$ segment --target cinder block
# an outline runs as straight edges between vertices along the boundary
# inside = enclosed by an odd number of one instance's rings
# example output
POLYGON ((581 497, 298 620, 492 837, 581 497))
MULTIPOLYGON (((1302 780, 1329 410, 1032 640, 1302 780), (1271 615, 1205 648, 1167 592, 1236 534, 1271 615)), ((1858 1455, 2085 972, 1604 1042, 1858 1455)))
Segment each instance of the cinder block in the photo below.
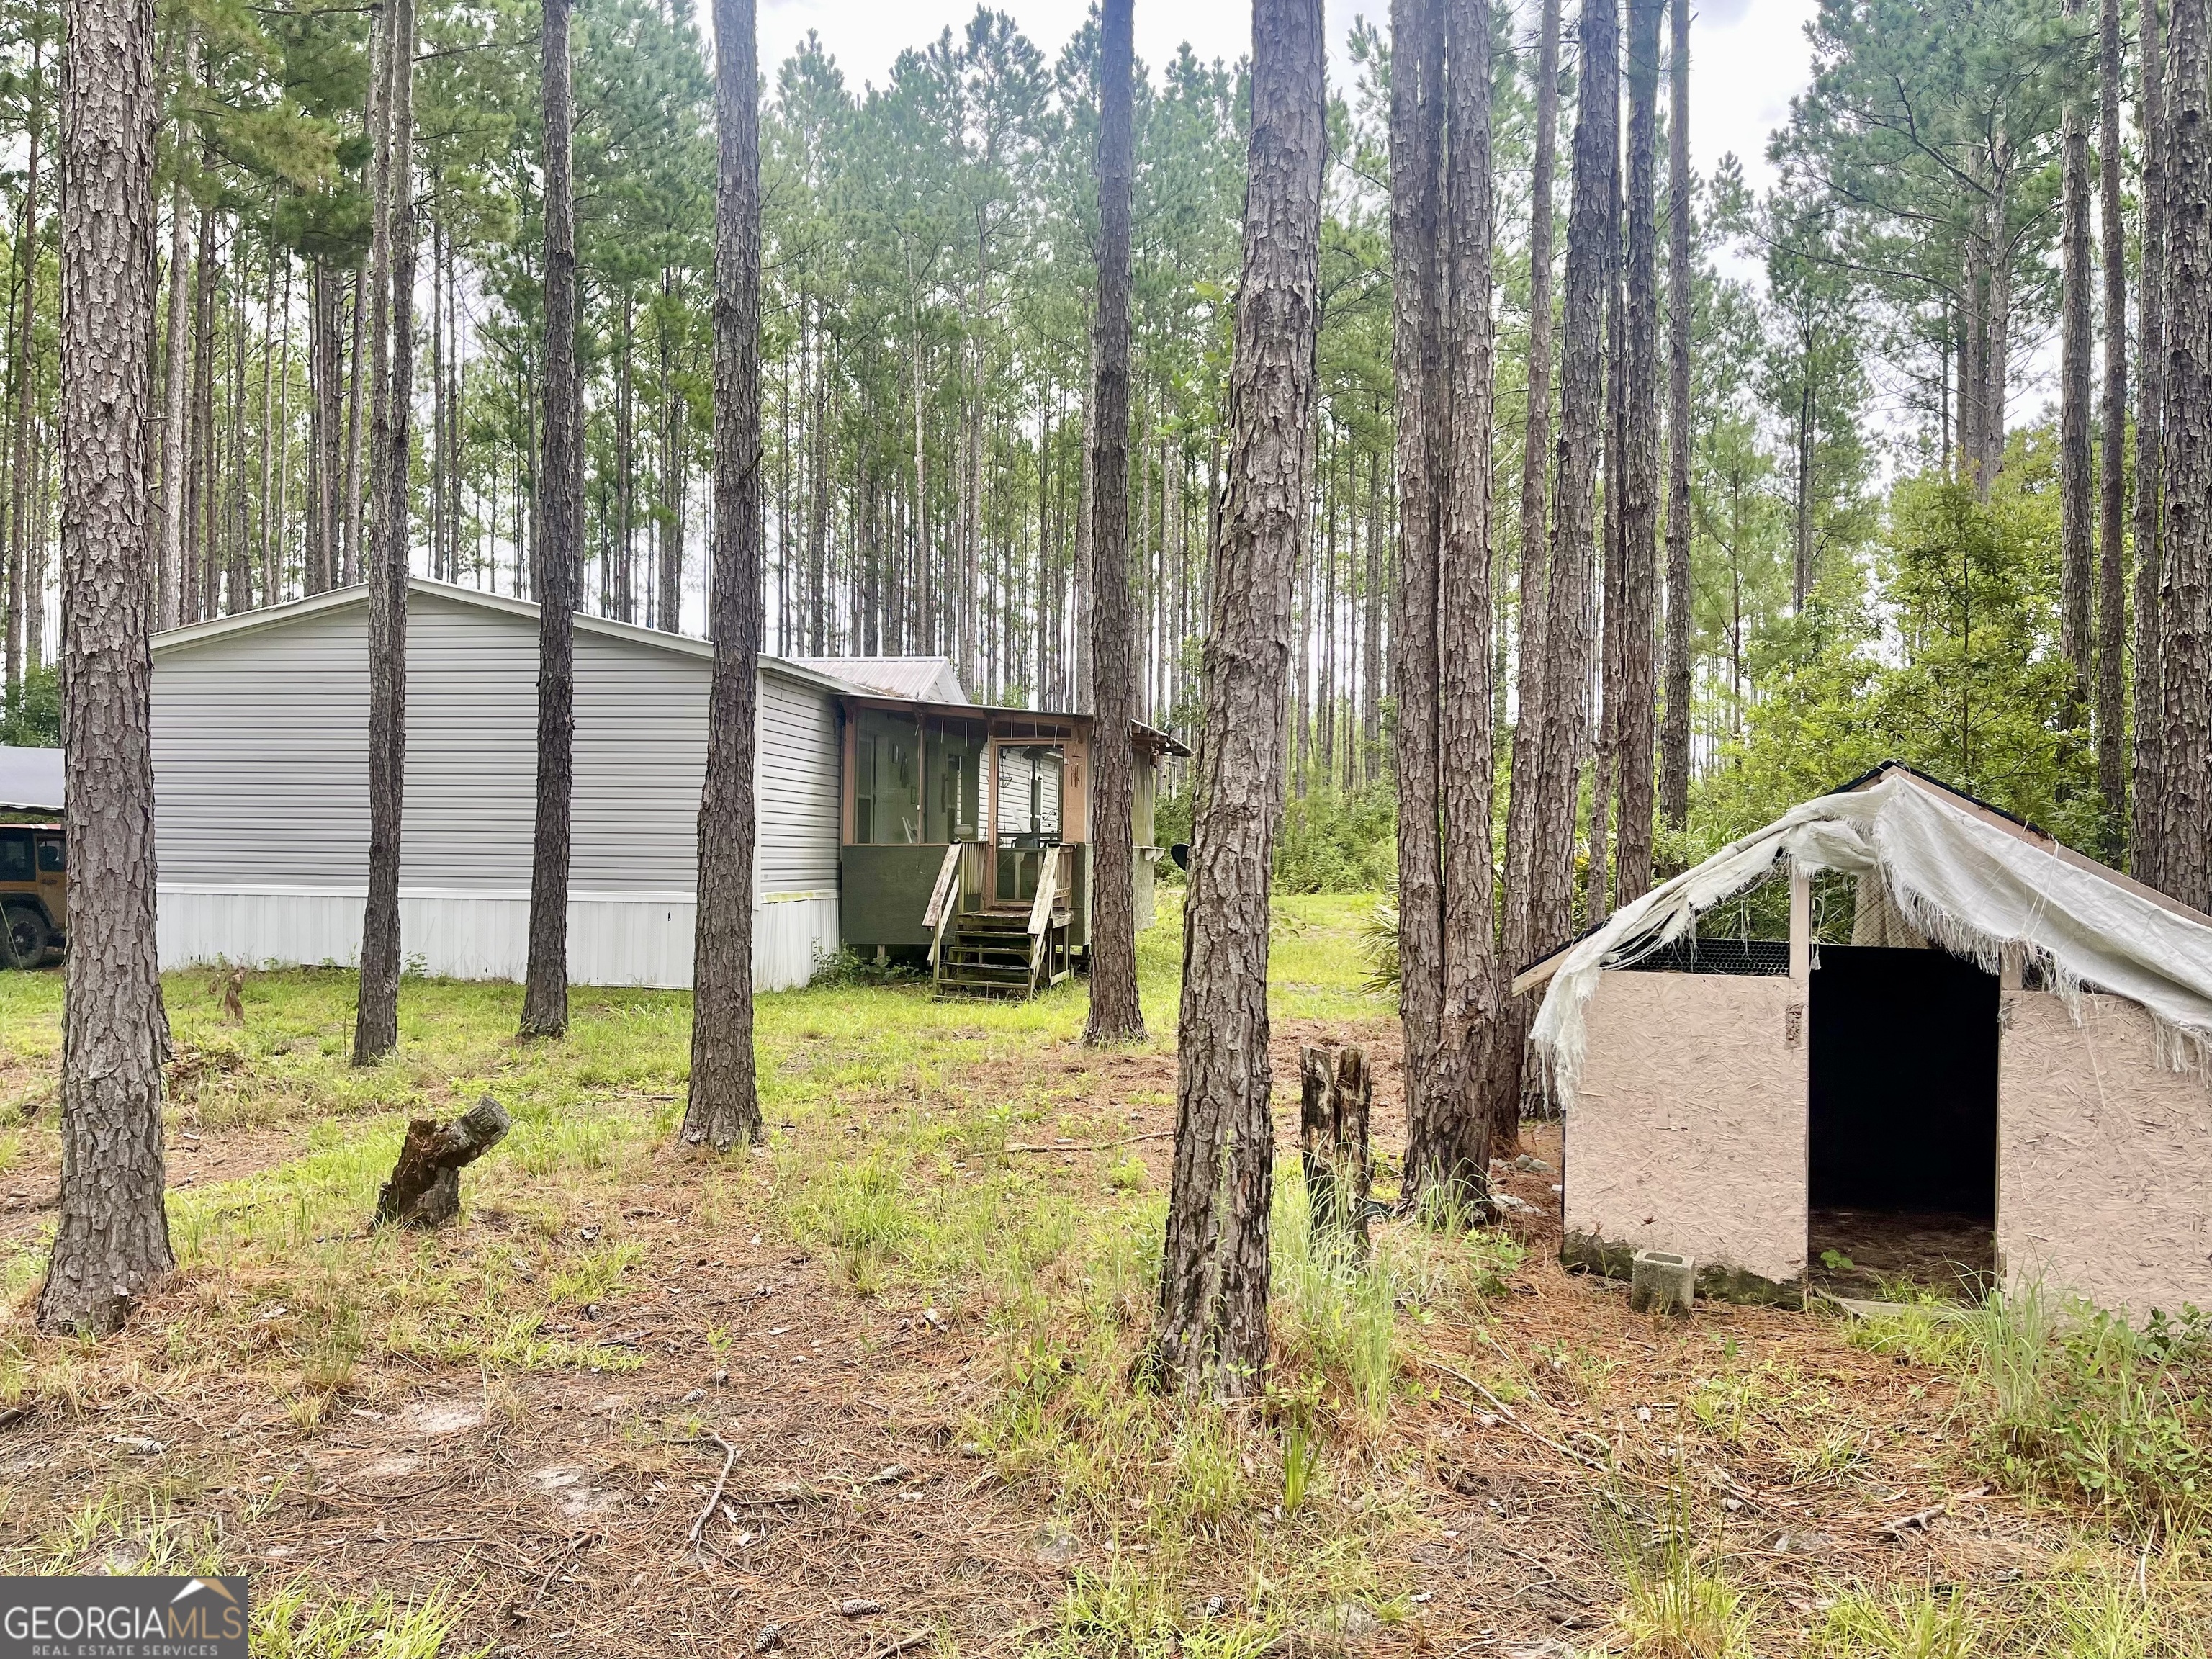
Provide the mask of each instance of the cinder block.
POLYGON ((1688 1313, 1693 1300, 1695 1271, 1693 1261, 1686 1256, 1656 1250, 1638 1250, 1633 1258, 1630 1292, 1631 1307, 1634 1311, 1655 1313, 1688 1313))

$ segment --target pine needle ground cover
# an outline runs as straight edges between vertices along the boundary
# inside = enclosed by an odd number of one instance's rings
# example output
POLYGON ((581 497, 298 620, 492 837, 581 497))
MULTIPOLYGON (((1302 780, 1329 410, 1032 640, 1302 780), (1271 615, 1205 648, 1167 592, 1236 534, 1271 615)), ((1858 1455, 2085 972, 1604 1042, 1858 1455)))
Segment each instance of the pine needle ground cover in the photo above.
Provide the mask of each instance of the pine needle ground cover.
MULTIPOLYGON (((1176 927, 1142 936, 1148 1044, 1101 1054, 1080 1048, 1081 987, 1017 1006, 937 1003, 921 984, 843 985, 761 1000, 767 1147, 716 1163, 674 1155, 690 1036, 684 996, 581 990, 567 1041, 517 1045, 518 988, 409 981, 398 1060, 363 1073, 345 1064, 353 981, 335 971, 249 975, 239 1025, 207 974, 172 975, 171 1224, 181 1271, 119 1338, 99 1347, 35 1335, 29 1316, 55 1200, 59 975, 0 974, 0 1571, 248 1571, 256 1582, 258 1655, 793 1654, 1222 1655, 1323 1651, 1459 1655, 2190 1656, 2212 1612, 2201 1544, 2204 1375, 2188 1330, 2136 1341, 2037 1302, 1853 1327, 1821 1316, 1708 1305, 1677 1322, 1633 1316, 1618 1289, 1559 1269, 1550 1169, 1507 1177, 1530 1210, 1504 1231, 1382 1223, 1364 1261, 1310 1246, 1293 1158, 1278 1182, 1273 1383, 1262 1407, 1228 1412, 1133 1390, 1129 1369, 1149 1317, 1173 1120, 1176 927), (514 1115, 514 1133, 465 1176, 459 1223, 432 1236, 366 1228, 409 1114, 452 1115, 489 1091, 514 1115)), ((1392 1010, 1364 988, 1364 899, 1282 899, 1274 938, 1278 1136, 1292 1145, 1299 1042, 1361 1041, 1375 1057, 1386 1192, 1398 1113, 1392 1010)), ((1533 1126, 1526 1144, 1556 1168, 1557 1129, 1533 1126)))

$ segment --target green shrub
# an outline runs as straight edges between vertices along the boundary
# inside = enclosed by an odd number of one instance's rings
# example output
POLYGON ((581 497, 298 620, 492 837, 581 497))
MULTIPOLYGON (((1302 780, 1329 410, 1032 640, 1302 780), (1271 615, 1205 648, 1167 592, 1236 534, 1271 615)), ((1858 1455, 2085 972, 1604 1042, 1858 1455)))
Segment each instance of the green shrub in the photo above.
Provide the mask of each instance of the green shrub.
POLYGON ((1287 801, 1274 852, 1273 890, 1291 894, 1375 892, 1388 884, 1395 873, 1395 802, 1393 789, 1386 782, 1351 793, 1321 789, 1287 801))
POLYGON ((1992 1295, 1978 1308, 1918 1308, 1869 1330, 1862 1341, 1878 1349, 1894 1347, 1954 1369, 1963 1383, 1962 1407, 1975 1419, 1974 1441, 1994 1474, 2014 1488, 2090 1500, 2138 1528, 2196 1524, 2212 1517, 2212 1328, 2193 1308, 2176 1320, 2157 1313, 2139 1330, 2114 1316, 2032 1285, 1992 1295))

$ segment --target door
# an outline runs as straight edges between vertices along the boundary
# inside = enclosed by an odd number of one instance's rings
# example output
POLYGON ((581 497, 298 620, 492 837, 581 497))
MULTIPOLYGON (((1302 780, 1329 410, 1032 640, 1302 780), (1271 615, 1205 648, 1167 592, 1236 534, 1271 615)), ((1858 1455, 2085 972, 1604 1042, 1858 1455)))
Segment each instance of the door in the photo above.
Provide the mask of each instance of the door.
POLYGON ((994 904, 1024 907, 1034 900, 1045 848, 1060 844, 1065 758, 1058 744, 995 742, 993 757, 993 869, 990 890, 994 904))

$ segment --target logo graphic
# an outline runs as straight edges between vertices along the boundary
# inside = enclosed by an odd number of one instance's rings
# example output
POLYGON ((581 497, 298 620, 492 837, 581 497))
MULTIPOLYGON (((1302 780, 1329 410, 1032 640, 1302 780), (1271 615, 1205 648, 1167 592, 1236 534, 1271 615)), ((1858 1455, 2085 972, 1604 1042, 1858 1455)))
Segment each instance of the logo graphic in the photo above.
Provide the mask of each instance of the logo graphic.
POLYGON ((243 1576, 204 1578, 87 1577, 0 1577, 0 1659, 247 1659, 248 1586, 243 1576))

